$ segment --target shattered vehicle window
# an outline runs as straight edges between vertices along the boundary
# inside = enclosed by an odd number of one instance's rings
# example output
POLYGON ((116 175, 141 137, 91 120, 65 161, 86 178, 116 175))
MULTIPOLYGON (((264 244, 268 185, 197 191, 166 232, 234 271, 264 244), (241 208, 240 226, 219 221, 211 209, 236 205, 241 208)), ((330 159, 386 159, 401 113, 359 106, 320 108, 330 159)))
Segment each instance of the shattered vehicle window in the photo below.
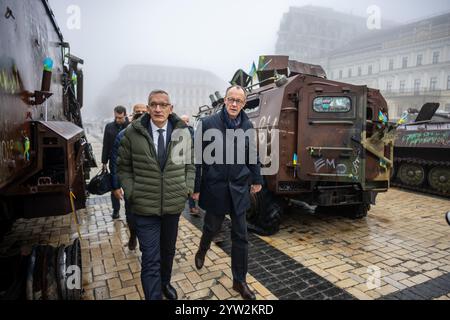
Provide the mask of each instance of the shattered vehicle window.
POLYGON ((347 112, 351 110, 351 99, 348 97, 316 97, 313 102, 313 107, 314 111, 322 113, 342 113, 347 112))

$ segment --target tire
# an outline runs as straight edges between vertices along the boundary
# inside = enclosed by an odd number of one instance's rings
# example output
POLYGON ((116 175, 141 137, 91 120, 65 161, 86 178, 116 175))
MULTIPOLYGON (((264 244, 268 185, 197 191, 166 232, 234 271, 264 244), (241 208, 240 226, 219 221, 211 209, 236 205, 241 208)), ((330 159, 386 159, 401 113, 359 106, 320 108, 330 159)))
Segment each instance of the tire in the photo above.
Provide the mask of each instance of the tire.
POLYGON ((57 282, 58 286, 59 298, 61 300, 67 300, 66 276, 66 267, 65 262, 66 258, 65 253, 65 245, 60 245, 57 250, 57 268, 56 272, 57 276, 57 282))
POLYGON ((342 212, 344 216, 354 220, 358 219, 362 219, 366 217, 370 208, 370 204, 363 203, 359 204, 346 206, 343 207, 341 212, 342 212))
MULTIPOLYGON (((81 244, 79 238, 76 238, 73 243, 72 256, 72 264, 77 266, 80 270, 80 277, 82 277, 82 270, 81 249, 81 244)), ((81 300, 82 294, 82 289, 81 287, 78 289, 73 289, 72 296, 74 301, 75 300, 81 300)), ((82 278, 80 278, 80 286, 82 286, 82 278)))
POLYGON ((426 177, 425 170, 422 166, 417 164, 404 163, 402 164, 401 164, 398 170, 397 175, 402 184, 409 186, 418 187, 422 185, 425 180, 426 177))
POLYGON ((263 236, 269 236, 277 233, 279 230, 281 220, 281 216, 283 211, 282 207, 277 200, 267 188, 263 186, 262 190, 258 193, 251 195, 251 208, 247 212, 248 229, 257 234, 263 236))
POLYGON ((338 206, 317 206, 315 210, 315 214, 334 215, 338 215, 340 211, 340 207, 338 206))
POLYGON ((9 232, 10 232, 14 222, 15 218, 13 214, 14 211, 11 206, 10 203, 3 199, 0 199, 0 242, 2 242, 5 235, 9 232))
POLYGON ((367 214, 370 209, 370 204, 366 203, 362 203, 354 205, 330 206, 318 206, 315 210, 315 214, 338 215, 343 216, 352 219, 361 219, 367 216, 367 214))

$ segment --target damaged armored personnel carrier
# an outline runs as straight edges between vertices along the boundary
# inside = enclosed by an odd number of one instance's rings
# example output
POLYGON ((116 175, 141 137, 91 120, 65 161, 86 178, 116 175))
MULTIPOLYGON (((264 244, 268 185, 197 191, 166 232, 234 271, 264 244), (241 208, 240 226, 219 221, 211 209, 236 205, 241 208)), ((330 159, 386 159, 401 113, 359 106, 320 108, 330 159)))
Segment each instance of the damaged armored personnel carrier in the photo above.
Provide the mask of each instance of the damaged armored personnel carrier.
POLYGON ((422 192, 430 193, 446 197, 450 197, 450 113, 446 112, 437 112, 439 107, 439 103, 425 103, 420 110, 410 109, 405 113, 401 119, 404 123, 397 126, 394 148, 394 169, 391 180, 393 185, 422 192))
MULTIPOLYGON (((388 191, 390 173, 393 163, 393 127, 388 124, 388 110, 386 102, 378 90, 356 85, 328 80, 322 67, 289 60, 288 56, 261 56, 259 65, 265 67, 256 72, 259 83, 254 85, 251 77, 240 69, 229 83, 241 85, 247 89, 248 95, 247 103, 243 109, 258 130, 259 140, 267 139, 269 148, 266 156, 259 151, 260 160, 264 169, 271 167, 276 160, 277 169, 265 175, 265 184, 261 192, 253 196, 252 206, 247 215, 251 228, 259 234, 272 234, 278 231, 282 212, 291 199, 318 206, 316 211, 335 213, 339 212, 353 218, 365 217, 378 192, 388 191), (278 134, 278 150, 274 144, 274 134, 278 134)), ((210 95, 213 105, 200 107, 198 118, 209 115, 221 109, 224 101, 210 95)))

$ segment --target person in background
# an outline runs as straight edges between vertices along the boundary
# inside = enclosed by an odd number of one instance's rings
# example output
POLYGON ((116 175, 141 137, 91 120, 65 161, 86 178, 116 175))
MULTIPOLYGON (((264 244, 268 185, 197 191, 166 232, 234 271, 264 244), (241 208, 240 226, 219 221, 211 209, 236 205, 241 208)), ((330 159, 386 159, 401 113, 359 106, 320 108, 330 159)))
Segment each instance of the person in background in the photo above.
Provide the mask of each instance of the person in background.
MULTIPOLYGON (((125 129, 117 134, 113 147, 111 154, 110 164, 110 170, 112 178, 111 180, 112 184, 112 192, 115 198, 119 200, 124 200, 123 193, 117 174, 117 158, 118 150, 120 146, 120 142, 123 137, 125 133, 125 129)), ((129 229, 130 235, 128 246, 129 250, 136 250, 137 241, 136 232, 134 223, 133 216, 129 209, 128 201, 125 200, 125 211, 127 223, 129 229)), ((133 109, 131 120, 132 121, 139 119, 143 114, 147 112, 147 106, 144 104, 136 104, 133 109)))
MULTIPOLYGON (((189 206, 190 214, 193 216, 200 216, 200 212, 198 206, 197 208, 195 200, 190 196, 188 202, 189 200, 189 206)), ((194 139, 194 128, 189 124, 190 120, 188 115, 182 115, 180 118, 185 122, 191 134, 192 139, 194 139)))
MULTIPOLYGON (((118 106, 114 108, 114 121, 106 125, 104 131, 103 143, 102 156, 102 161, 103 169, 106 169, 109 162, 109 168, 111 171, 111 155, 114 142, 117 134, 128 126, 129 122, 127 115, 126 108, 122 106, 118 106)), ((113 219, 118 219, 120 216, 119 212, 120 210, 120 202, 114 195, 111 191, 111 197, 112 207, 113 211, 112 216, 113 219)))

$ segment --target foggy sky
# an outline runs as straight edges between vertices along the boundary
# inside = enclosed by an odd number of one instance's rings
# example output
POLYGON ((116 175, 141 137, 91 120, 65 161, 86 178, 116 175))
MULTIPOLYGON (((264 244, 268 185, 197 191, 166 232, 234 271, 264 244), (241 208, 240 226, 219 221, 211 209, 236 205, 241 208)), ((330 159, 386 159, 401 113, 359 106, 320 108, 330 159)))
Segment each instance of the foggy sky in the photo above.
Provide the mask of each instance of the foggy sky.
POLYGON ((450 11, 450 0, 432 0, 425 2, 421 0, 374 0, 348 1, 326 0, 311 1, 293 0, 164 0, 49 0, 65 40, 71 43, 71 52, 85 60, 84 70, 85 76, 85 98, 83 114, 87 116, 95 115, 97 106, 97 96, 108 84, 116 79, 121 68, 127 64, 155 64, 190 67, 209 70, 228 82, 237 69, 249 70, 252 62, 256 61, 259 55, 274 53, 277 33, 282 15, 289 10, 289 6, 311 5, 329 7, 342 12, 367 17, 367 8, 371 5, 377 5, 381 10, 381 18, 402 23, 408 22, 450 11), (70 16, 66 9, 71 5, 76 5, 80 7, 81 29, 68 30, 67 21, 70 16))

